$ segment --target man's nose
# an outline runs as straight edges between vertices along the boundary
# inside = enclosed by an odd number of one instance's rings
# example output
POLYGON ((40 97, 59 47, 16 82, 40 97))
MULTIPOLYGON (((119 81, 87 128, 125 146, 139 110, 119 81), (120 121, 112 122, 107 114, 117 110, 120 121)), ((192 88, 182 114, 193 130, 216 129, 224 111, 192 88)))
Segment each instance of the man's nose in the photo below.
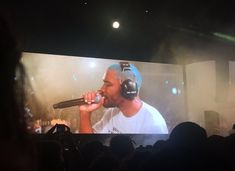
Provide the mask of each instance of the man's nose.
POLYGON ((99 92, 99 93, 103 94, 105 90, 104 85, 98 90, 99 92))

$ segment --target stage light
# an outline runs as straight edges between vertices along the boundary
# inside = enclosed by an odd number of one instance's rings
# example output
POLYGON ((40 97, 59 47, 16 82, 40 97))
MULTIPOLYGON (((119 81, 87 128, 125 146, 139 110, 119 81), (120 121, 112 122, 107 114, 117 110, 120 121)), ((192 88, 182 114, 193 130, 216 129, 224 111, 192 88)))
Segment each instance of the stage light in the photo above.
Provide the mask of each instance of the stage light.
POLYGON ((171 89, 173 90, 171 90, 173 95, 176 95, 177 94, 177 90, 174 86, 174 88, 171 89))
POLYGON ((120 25, 118 21, 114 21, 116 22, 113 22, 112 26, 114 27, 112 28, 118 29, 120 25))
POLYGON ((96 63, 94 62, 90 62, 90 66, 89 64, 90 68, 94 68, 96 65, 96 63))

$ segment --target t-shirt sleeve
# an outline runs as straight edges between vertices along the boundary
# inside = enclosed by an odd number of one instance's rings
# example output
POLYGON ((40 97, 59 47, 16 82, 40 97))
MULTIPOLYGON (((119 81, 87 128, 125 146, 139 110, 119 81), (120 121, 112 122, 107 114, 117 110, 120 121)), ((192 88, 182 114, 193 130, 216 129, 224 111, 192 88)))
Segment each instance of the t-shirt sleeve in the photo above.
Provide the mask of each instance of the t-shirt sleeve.
POLYGON ((155 108, 145 103, 145 106, 144 104, 146 115, 144 116, 149 116, 145 118, 145 123, 147 123, 149 124, 146 124, 145 129, 144 131, 149 133, 158 134, 168 134, 168 129, 165 121, 160 112, 155 108))
POLYGON ((153 118, 154 124, 156 127, 157 128, 156 131, 158 134, 168 134, 168 129, 166 123, 164 119, 159 111, 157 111, 155 115, 155 116, 154 120, 153 118))

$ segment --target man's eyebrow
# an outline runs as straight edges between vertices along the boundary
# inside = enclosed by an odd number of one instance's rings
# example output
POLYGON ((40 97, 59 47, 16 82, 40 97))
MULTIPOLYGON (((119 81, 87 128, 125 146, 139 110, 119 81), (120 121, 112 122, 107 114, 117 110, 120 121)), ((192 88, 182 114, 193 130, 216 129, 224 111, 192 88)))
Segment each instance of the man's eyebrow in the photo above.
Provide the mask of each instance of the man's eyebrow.
POLYGON ((106 80, 103 80, 104 83, 110 83, 111 85, 111 82, 106 80))

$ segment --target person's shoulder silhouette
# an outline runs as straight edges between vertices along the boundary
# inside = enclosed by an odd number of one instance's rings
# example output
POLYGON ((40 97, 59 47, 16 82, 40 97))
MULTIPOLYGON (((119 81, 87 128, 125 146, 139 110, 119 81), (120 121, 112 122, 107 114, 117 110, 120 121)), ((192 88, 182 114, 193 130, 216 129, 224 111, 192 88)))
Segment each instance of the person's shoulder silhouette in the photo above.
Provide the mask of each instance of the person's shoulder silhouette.
POLYGON ((134 152, 134 147, 132 139, 129 136, 125 135, 117 135, 113 137, 112 137, 110 141, 110 149, 111 153, 115 155, 119 158, 123 158, 126 157, 134 152))
POLYGON ((8 23, 1 15, 0 17, 0 53, 1 61, 0 72, 2 73, 0 78, 1 83, 0 84, 1 96, 2 100, 0 104, 1 108, 1 114, 2 112, 1 118, 0 131, 2 139, 10 139, 14 138, 18 140, 23 138, 26 131, 26 125, 24 115, 24 96, 25 98, 24 89, 24 72, 23 67, 20 62, 21 55, 21 51, 18 49, 17 42, 15 38, 12 33, 11 29, 9 28, 8 23))

